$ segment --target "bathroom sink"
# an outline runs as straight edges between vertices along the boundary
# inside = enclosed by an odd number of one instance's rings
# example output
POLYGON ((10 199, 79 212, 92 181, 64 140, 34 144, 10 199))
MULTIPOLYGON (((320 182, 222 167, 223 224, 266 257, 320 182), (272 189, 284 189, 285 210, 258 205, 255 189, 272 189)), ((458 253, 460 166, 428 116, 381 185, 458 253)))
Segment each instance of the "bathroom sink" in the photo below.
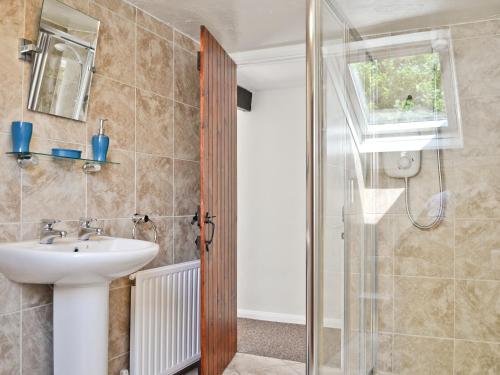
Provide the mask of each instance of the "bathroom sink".
POLYGON ((13 281, 21 283, 29 283, 67 285, 80 285, 107 282, 129 274, 141 268, 154 258, 158 252, 158 245, 150 242, 128 239, 105 237, 98 237, 87 241, 80 241, 71 238, 59 240, 51 244, 41 244, 37 241, 30 241, 6 243, 0 243, 0 272, 13 281))
POLYGON ((157 255, 159 248, 157 244, 136 240, 107 237, 98 237, 87 241, 79 241, 75 239, 60 239, 51 244, 41 244, 37 241, 31 241, 7 243, 0 243, 0 272, 12 281, 23 283, 54 284, 53 312, 54 360, 54 375, 108 375, 108 332, 109 284, 111 280, 127 275, 140 269, 157 255))

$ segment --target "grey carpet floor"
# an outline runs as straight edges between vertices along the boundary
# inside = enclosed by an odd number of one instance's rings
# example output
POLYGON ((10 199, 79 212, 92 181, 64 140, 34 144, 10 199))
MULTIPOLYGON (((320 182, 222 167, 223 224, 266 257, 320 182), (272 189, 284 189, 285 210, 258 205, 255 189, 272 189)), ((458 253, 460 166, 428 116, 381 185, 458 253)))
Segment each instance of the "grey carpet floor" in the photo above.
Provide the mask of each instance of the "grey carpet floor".
MULTIPOLYGON (((305 362, 306 358, 306 330, 305 325, 293 324, 238 318, 238 352, 299 362, 305 362)), ((340 367, 341 359, 341 331, 338 329, 333 329, 325 328, 322 333, 322 356, 325 360, 325 364, 332 367, 340 367)))
POLYGON ((300 362, 305 362, 306 356, 306 330, 304 325, 293 324, 238 318, 238 352, 276 358, 300 362))

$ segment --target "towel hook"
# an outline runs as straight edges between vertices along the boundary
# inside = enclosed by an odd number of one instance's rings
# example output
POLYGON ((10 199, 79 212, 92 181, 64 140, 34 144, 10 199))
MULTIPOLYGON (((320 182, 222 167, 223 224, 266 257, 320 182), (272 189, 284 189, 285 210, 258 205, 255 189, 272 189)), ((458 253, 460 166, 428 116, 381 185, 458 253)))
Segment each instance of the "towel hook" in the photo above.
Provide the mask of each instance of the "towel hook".
POLYGON ((158 243, 157 242, 158 237, 157 228, 154 222, 150 219, 148 215, 144 215, 138 214, 137 213, 132 216, 132 220, 134 224, 133 227, 132 234, 132 238, 136 240, 136 233, 137 225, 142 222, 143 223, 150 223, 153 229, 154 233, 154 243, 158 243))

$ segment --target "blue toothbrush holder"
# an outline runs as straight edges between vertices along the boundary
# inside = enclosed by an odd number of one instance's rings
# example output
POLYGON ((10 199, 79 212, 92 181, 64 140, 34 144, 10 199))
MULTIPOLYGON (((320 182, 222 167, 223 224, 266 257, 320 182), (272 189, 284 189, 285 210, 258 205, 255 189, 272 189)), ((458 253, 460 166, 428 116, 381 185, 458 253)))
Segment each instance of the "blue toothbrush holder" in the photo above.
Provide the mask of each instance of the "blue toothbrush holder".
POLYGON ((11 126, 12 138, 12 151, 20 153, 29 153, 29 145, 31 140, 33 127, 32 123, 28 122, 14 121, 11 126))

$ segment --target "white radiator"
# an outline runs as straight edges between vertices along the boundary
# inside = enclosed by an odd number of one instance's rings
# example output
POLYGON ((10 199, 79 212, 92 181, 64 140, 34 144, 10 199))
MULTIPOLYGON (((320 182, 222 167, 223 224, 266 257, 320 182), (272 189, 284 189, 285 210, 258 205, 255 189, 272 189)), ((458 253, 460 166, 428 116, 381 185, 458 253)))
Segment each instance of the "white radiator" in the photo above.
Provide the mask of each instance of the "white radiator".
POLYGON ((200 261, 193 261, 134 273, 135 285, 132 289, 131 318, 131 375, 168 375, 173 374, 194 363, 200 359, 200 261))

